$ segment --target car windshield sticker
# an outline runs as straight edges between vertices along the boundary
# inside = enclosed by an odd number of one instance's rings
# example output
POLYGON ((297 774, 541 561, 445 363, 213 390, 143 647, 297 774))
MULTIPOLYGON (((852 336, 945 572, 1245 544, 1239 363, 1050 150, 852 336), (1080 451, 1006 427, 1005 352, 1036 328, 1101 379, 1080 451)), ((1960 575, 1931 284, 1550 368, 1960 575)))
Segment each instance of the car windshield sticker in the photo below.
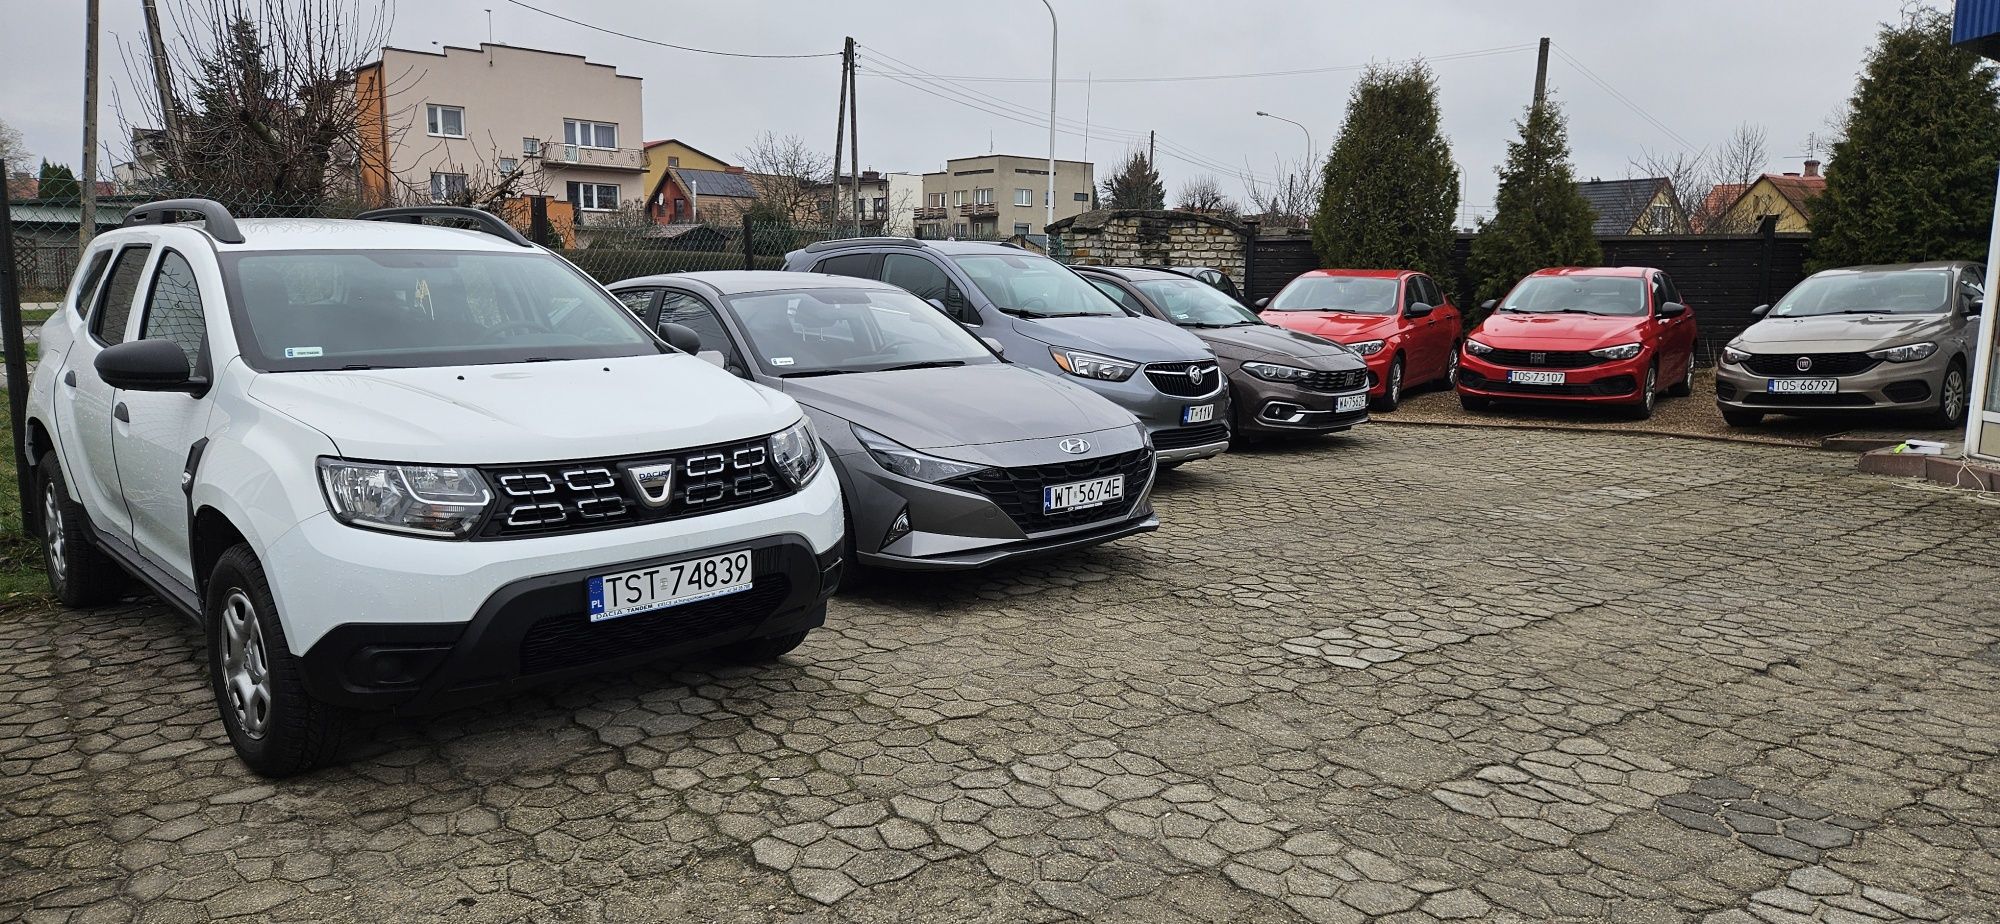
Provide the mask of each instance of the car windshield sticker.
POLYGON ((315 358, 323 356, 323 348, 316 346, 310 347, 288 347, 284 349, 284 358, 288 359, 309 358, 315 358))
POLYGON ((795 360, 791 357, 773 357, 770 361, 773 366, 789 366, 794 365, 795 360))

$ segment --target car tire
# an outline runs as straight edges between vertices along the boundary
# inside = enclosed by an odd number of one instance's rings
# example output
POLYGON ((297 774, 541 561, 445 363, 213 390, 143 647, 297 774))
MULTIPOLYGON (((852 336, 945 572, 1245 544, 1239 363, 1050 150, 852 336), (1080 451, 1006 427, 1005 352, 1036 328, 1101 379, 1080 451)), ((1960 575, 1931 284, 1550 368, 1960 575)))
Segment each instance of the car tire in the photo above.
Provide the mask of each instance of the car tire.
POLYGON ((1491 399, 1485 396, 1471 394, 1460 392, 1459 397, 1461 405, 1464 410, 1473 412, 1484 411, 1491 407, 1491 399))
POLYGON ((70 498, 57 456, 51 451, 42 455, 37 469, 42 521, 43 560, 52 595, 68 607, 87 607, 113 602, 121 596, 130 579, 119 565, 94 544, 83 507, 70 498))
POLYGON ((707 660, 725 664, 744 665, 764 664, 774 661, 796 649, 809 635, 810 629, 784 635, 748 639, 716 648, 707 656, 707 660))
POLYGON ((1383 396, 1375 400, 1373 410, 1380 412, 1393 412, 1399 406, 1404 386, 1405 362, 1400 354, 1393 358, 1387 374, 1384 378, 1384 391, 1383 396))
POLYGON ((1669 397, 1688 397, 1692 395, 1695 381, 1695 364, 1691 355, 1687 362, 1683 378, 1668 389, 1669 397))
POLYGON ((1963 427, 1969 406, 1969 388, 1965 363, 1959 359, 1953 359, 1938 386, 1938 407, 1931 413, 1932 423, 1941 428, 1963 427))
POLYGON ((1756 426, 1762 423, 1765 416, 1763 412, 1725 408, 1718 408, 1727 426, 1739 428, 1756 426))
POLYGON ((305 688, 301 660, 290 651, 264 569, 247 543, 225 550, 211 572, 204 606, 211 686, 223 724, 240 759, 256 774, 269 778, 287 777, 325 766, 338 755, 349 720, 349 711, 314 699, 305 688))
POLYGON ((1628 416, 1635 420, 1648 420, 1653 416, 1658 396, 1658 363, 1649 366, 1638 399, 1635 404, 1628 407, 1628 416))
POLYGON ((1456 387, 1461 359, 1458 348, 1454 347, 1448 355, 1447 367, 1441 381, 1441 390, 1451 390, 1456 387))

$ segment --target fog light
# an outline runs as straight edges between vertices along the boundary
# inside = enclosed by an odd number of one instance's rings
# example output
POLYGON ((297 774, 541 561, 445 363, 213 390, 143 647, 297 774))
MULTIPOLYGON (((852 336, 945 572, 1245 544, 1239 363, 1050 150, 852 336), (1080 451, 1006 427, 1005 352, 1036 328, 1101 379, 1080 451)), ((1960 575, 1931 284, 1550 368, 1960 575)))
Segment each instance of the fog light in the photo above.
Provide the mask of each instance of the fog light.
POLYGON ((906 507, 900 511, 887 532, 880 547, 885 548, 909 533, 912 529, 908 511, 906 507))

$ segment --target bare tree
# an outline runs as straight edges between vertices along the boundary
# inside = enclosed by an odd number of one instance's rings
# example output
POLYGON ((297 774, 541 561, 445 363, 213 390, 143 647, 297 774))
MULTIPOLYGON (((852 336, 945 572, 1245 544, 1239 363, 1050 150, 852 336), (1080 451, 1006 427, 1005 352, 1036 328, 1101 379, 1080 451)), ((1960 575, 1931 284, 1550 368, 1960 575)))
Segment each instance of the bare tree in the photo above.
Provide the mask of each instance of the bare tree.
POLYGON ((1318 208, 1323 180, 1320 164, 1274 158, 1275 179, 1262 180, 1249 171, 1247 159, 1244 176, 1249 212, 1267 227, 1305 228, 1318 208))
POLYGON ((752 210, 763 220, 779 221, 838 220, 842 216, 827 216, 823 193, 831 175, 831 156, 815 149, 796 134, 777 135, 767 130, 739 155, 759 198, 752 210))
MULTIPOLYGON (((361 98, 353 91, 354 72, 382 47, 389 30, 386 0, 186 0, 168 7, 173 25, 165 69, 170 83, 166 93, 135 93, 139 116, 148 127, 168 124, 162 106, 173 106, 180 135, 163 139, 163 178, 174 187, 275 209, 314 208, 349 189, 356 175, 347 161, 371 155, 361 136, 361 98)), ((150 57, 141 62, 129 49, 125 61, 136 85, 153 84, 150 57)))
POLYGON ((1739 125, 1725 140, 1710 151, 1695 154, 1644 152, 1630 164, 1637 176, 1665 178, 1672 182, 1674 195, 1697 233, 1718 234, 1743 233, 1753 229, 1730 217, 1731 208, 1739 196, 1762 175, 1769 161, 1767 132, 1763 127, 1746 122, 1739 125))
POLYGON ((25 171, 28 155, 21 133, 3 120, 0 120, 0 162, 4 162, 12 169, 25 171))
POLYGON ((1176 207, 1181 210, 1232 217, 1236 216, 1240 210, 1238 204, 1224 193, 1217 178, 1210 174, 1199 174, 1183 182, 1179 190, 1176 207))

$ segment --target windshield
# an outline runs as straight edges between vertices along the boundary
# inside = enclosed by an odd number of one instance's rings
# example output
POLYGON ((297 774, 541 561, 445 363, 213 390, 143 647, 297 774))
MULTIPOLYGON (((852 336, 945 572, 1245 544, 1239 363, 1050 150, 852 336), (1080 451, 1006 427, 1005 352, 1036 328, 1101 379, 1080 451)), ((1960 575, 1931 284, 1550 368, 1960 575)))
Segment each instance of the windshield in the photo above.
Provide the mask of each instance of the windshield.
POLYGON ((904 291, 838 288, 813 288, 732 296, 727 299, 756 361, 769 376, 792 377, 999 362, 983 343, 933 306, 904 291))
POLYGON ((1067 268, 1047 258, 1025 252, 1021 254, 985 254, 955 256, 954 261, 971 279, 980 291, 1001 310, 1028 317, 1123 316, 1125 312, 1099 291, 1067 268))
POLYGON ((1142 280, 1135 283, 1136 287, 1166 314, 1167 319, 1178 325, 1195 327, 1232 326, 1262 324, 1255 316, 1209 284, 1191 278, 1142 280))
POLYGON ((277 251, 224 256, 223 264, 242 353, 259 370, 286 371, 429 367, 654 355, 666 350, 605 292, 562 260, 540 252, 385 251, 277 251))
POLYGON ((1611 316, 1644 316, 1647 311, 1645 280, 1637 277, 1617 276, 1569 275, 1529 277, 1514 287, 1498 310, 1504 312, 1533 313, 1576 313, 1611 316))
POLYGON ((1947 309, 1950 273, 1944 270, 1903 270, 1870 272, 1845 272, 1813 276, 1798 284, 1779 301, 1768 314, 1772 317, 1805 317, 1836 314, 1908 314, 1941 313, 1947 309))
POLYGON ((1296 279, 1285 287, 1267 306, 1267 310, 1290 311, 1322 311, 1386 316, 1394 314, 1397 308, 1398 280, 1391 278, 1328 276, 1315 276, 1296 279))

